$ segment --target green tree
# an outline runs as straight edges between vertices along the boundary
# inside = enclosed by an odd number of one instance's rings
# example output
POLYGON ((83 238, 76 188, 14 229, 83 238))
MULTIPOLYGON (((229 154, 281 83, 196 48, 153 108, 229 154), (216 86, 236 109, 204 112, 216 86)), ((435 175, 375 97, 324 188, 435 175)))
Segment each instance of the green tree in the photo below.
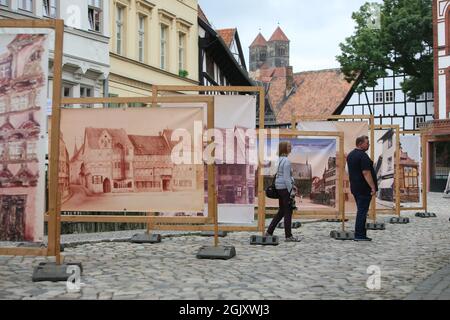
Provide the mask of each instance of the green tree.
POLYGON ((403 73, 409 77, 402 85, 402 90, 413 100, 422 93, 433 91, 433 55, 432 0, 384 0, 382 4, 366 3, 357 12, 353 13, 352 18, 356 23, 355 33, 340 44, 342 54, 336 57, 341 65, 342 70, 348 82, 355 81, 360 75, 361 79, 357 91, 362 92, 368 87, 374 87, 379 79, 387 76, 386 70, 390 69, 396 73, 403 73), (379 23, 372 24, 374 16, 374 9, 377 5, 379 9, 379 23))

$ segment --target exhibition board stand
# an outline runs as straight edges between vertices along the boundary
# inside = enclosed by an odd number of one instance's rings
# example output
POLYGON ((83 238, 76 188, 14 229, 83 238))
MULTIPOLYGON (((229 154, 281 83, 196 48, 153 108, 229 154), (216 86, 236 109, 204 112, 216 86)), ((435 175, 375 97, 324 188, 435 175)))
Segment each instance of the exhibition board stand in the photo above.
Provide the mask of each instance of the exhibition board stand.
MULTIPOLYGON (((29 256, 55 257, 55 263, 42 263, 38 268, 44 271, 43 275, 50 278, 55 277, 59 277, 68 278, 65 272, 69 264, 62 265, 60 241, 60 211, 59 213, 60 201, 58 195, 58 172, 57 163, 59 134, 58 130, 55 130, 53 140, 50 157, 50 163, 49 195, 48 232, 48 245, 45 247, 18 247, 0 248, 0 255, 29 256)), ((64 21, 59 19, 39 20, 20 20, 0 19, 0 28, 11 29, 12 33, 17 34, 27 34, 26 30, 30 30, 30 35, 33 29, 46 29, 54 32, 53 82, 52 95, 52 111, 55 116, 53 120, 54 127, 58 128, 59 111, 59 107, 61 103, 62 89, 62 74, 63 52, 64 26, 64 21)), ((39 175, 45 176, 45 172, 39 172, 39 175)), ((42 129, 44 124, 40 124, 42 129)), ((40 106, 41 109, 46 106, 40 106)), ((37 213, 43 215, 43 212, 37 213)))

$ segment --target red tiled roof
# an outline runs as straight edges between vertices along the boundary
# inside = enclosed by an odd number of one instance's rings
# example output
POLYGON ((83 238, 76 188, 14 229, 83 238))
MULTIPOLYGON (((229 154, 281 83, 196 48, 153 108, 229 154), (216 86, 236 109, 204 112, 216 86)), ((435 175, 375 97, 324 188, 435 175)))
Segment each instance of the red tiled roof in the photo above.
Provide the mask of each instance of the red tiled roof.
POLYGON ((222 38, 227 46, 230 47, 234 39, 236 32, 237 29, 235 28, 229 28, 227 29, 222 29, 216 30, 217 32, 222 38))
POLYGON ((162 136, 144 136, 130 135, 128 136, 134 147, 134 151, 135 155, 165 155, 167 156, 171 154, 171 149, 162 136))
POLYGON ((272 41, 289 41, 289 40, 285 34, 280 27, 277 27, 277 28, 269 40, 269 42, 272 41))
POLYGON ((266 46, 267 44, 267 42, 263 35, 260 32, 250 46, 250 48, 260 46, 266 46))
POLYGON ((119 143, 123 146, 126 147, 130 145, 130 142, 126 133, 124 129, 114 129, 96 128, 87 127, 85 133, 87 137, 88 146, 92 149, 100 149, 99 140, 102 133, 106 131, 110 135, 112 139, 112 145, 115 145, 119 143))
POLYGON ((287 77, 274 77, 270 83, 270 87, 268 93, 268 97, 276 117, 278 123, 282 124, 291 122, 293 114, 298 118, 305 116, 315 116, 319 117, 333 115, 338 107, 342 104, 352 89, 354 83, 348 83, 339 69, 330 69, 326 70, 303 72, 294 74, 294 88, 291 92, 287 92, 286 87, 287 81, 287 77))
POLYGON ((198 6, 198 17, 202 20, 207 24, 210 26, 211 26, 211 25, 205 14, 201 8, 199 4, 198 6))

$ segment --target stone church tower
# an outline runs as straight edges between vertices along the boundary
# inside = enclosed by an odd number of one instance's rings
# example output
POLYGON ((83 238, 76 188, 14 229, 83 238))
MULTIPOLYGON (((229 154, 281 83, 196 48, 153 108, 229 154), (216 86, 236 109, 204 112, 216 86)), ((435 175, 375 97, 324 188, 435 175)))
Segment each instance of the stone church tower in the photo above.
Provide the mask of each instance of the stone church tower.
POLYGON ((258 35, 250 46, 250 72, 253 72, 259 69, 263 66, 268 68, 289 67, 289 59, 290 41, 279 26, 267 42, 260 32, 258 35))
POLYGON ((267 60, 267 42, 266 40, 260 32, 249 48, 250 50, 250 71, 253 72, 261 68, 261 66, 265 64, 267 60))

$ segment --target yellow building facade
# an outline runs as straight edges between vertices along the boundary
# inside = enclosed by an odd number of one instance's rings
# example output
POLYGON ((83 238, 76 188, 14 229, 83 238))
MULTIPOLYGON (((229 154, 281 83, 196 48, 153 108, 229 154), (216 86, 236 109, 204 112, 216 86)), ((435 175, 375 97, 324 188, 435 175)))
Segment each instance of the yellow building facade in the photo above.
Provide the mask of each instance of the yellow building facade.
POLYGON ((110 20, 111 39, 110 44, 110 59, 111 69, 109 77, 109 96, 127 97, 146 96, 151 95, 152 85, 197 85, 199 68, 198 31, 198 5, 197 0, 110 0, 111 9, 110 20))

